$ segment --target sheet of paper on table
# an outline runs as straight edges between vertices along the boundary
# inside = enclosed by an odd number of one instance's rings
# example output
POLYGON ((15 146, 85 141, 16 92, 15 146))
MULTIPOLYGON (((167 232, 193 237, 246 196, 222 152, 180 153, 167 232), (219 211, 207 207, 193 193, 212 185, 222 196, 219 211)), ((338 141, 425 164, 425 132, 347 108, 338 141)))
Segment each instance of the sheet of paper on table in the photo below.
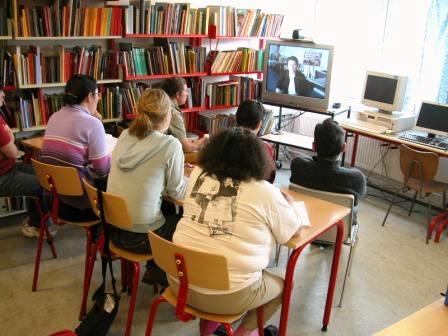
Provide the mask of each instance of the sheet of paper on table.
POLYGON ((305 203, 302 201, 298 201, 300 202, 294 202, 293 207, 297 215, 301 222, 301 225, 304 227, 310 227, 311 225, 306 208, 305 203))

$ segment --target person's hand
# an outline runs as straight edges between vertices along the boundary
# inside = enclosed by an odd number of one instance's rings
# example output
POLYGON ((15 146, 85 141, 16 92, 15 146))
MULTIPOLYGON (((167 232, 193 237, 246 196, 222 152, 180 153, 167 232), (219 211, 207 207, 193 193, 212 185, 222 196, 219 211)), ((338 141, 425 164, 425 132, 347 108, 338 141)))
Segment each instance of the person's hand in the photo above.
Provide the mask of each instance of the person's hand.
POLYGON ((292 197, 288 194, 282 191, 281 192, 281 193, 287 202, 291 205, 293 205, 294 201, 292 197))

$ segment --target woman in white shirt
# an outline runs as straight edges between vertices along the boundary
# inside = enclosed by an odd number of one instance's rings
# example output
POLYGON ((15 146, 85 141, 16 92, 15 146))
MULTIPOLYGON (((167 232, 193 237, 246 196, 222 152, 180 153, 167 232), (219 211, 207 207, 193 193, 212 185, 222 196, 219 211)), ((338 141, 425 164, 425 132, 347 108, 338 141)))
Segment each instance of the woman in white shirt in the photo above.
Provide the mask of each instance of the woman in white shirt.
MULTIPOLYGON (((257 332, 256 308, 264 304, 265 319, 268 320, 280 306, 283 288, 283 279, 266 271, 270 255, 277 242, 281 244, 286 242, 300 229, 300 224, 291 204, 291 200, 282 195, 279 189, 263 179, 269 166, 266 151, 261 140, 249 130, 236 128, 224 130, 211 138, 211 142, 201 151, 198 165, 191 174, 184 203, 184 214, 177 227, 173 239, 175 243, 206 252, 224 255, 228 262, 230 289, 225 291, 218 291, 195 287, 189 288, 188 305, 205 312, 224 314, 236 314, 248 311, 235 335, 250 335, 257 332)), ((201 321, 201 335, 210 335, 218 326, 217 322, 201 321)), ((178 284, 169 277, 170 286, 177 290, 178 284)))

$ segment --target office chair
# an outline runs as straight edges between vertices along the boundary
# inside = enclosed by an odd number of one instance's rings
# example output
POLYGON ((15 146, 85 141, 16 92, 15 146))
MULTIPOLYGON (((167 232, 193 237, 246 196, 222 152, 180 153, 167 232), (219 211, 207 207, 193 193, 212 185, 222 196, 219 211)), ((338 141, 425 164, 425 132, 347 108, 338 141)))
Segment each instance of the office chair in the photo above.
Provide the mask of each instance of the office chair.
POLYGON ((435 153, 416 150, 403 144, 399 146, 400 152, 400 168, 403 175, 403 185, 395 191, 391 200, 387 211, 381 226, 384 226, 392 207, 397 194, 401 190, 405 192, 412 189, 414 192, 413 202, 408 214, 411 214, 417 195, 422 199, 426 197, 428 203, 427 212, 427 224, 426 245, 431 237, 436 221, 431 221, 431 202, 428 196, 433 193, 442 193, 443 198, 442 211, 445 212, 446 202, 446 191, 448 188, 448 184, 443 183, 433 180, 437 172, 439 163, 439 156, 435 153))

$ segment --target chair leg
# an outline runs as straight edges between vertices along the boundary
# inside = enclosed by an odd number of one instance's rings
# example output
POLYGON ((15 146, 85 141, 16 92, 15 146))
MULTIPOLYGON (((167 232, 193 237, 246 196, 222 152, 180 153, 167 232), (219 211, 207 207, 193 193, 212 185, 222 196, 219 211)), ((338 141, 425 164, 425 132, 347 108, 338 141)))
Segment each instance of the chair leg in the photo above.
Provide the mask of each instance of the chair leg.
POLYGON ((228 336, 232 336, 234 335, 232 327, 230 324, 223 324, 224 327, 226 331, 228 336))
POLYGON ((37 289, 38 276, 39 272, 43 242, 44 233, 45 229, 46 221, 47 221, 49 217, 48 213, 41 218, 40 228, 39 229, 39 233, 38 244, 36 252, 35 263, 33 279, 32 287, 32 291, 36 291, 37 289))
POLYGON ((120 260, 121 266, 121 278, 122 288, 122 292, 127 292, 127 267, 126 260, 125 260, 121 258, 120 260))
POLYGON ((131 334, 131 330, 133 318, 135 307, 137 292, 139 283, 140 273, 140 265, 137 261, 132 263, 133 269, 133 280, 131 292, 131 296, 129 306, 127 322, 126 327, 125 336, 130 336, 131 334))
POLYGON ((264 334, 264 306, 262 305, 257 308, 257 316, 258 334, 261 336, 265 335, 264 334))
POLYGON ((441 240, 440 239, 443 229, 448 226, 448 219, 440 222, 438 227, 437 228, 435 237, 434 242, 437 243, 441 240))
POLYGON ((347 279, 350 273, 351 266, 353 255, 354 246, 352 245, 351 244, 348 258, 342 286, 340 298, 339 302, 338 307, 341 307, 345 289, 347 279))
POLYGON ((92 237, 90 228, 86 228, 87 237, 87 241, 85 266, 85 270, 83 290, 83 294, 80 312, 79 320, 82 320, 86 313, 87 299, 88 298, 92 275, 96 258, 97 250, 98 246, 97 242, 92 242, 92 237))
POLYGON ((389 205, 389 207, 383 220, 382 225, 383 226, 384 226, 390 212, 392 208, 394 200, 395 200, 397 194, 399 189, 397 189, 394 193, 389 205))
POLYGON ((431 229, 431 203, 428 198, 427 218, 427 229, 426 240, 426 244, 428 244, 429 240, 431 237, 432 233, 430 229, 431 229))
POLYGON ((413 197, 412 203, 408 213, 408 216, 411 216, 416 200, 416 199, 418 192, 419 191, 415 191, 415 193, 413 197))
POLYGON ((162 296, 160 296, 152 303, 150 311, 148 318, 147 326, 145 336, 151 336, 154 322, 157 310, 159 304, 163 302, 166 302, 166 299, 162 296))

